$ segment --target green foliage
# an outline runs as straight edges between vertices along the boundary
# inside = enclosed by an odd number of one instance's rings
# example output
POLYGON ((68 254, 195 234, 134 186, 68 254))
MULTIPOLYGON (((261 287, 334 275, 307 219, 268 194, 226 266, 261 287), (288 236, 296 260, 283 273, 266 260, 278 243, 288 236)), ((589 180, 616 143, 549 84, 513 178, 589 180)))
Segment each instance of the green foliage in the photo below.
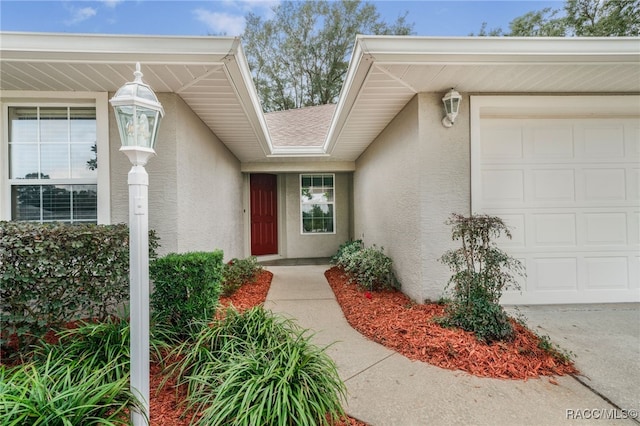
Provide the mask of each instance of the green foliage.
POLYGON ((156 323, 183 335, 193 321, 206 321, 212 318, 217 306, 220 293, 223 269, 222 259, 223 255, 222 251, 218 250, 213 252, 195 252, 179 254, 173 253, 158 259, 150 264, 150 276, 154 283, 154 290, 151 296, 151 303, 153 310, 153 316, 156 323))
POLYGON ((129 390, 129 376, 114 379, 111 374, 114 369, 120 369, 119 361, 114 361, 99 369, 88 367, 83 357, 77 358, 50 354, 41 362, 24 364, 11 368, 0 365, 0 417, 3 425, 40 425, 44 426, 93 425, 129 425, 127 409, 139 409, 142 407, 129 390))
POLYGON ((350 279, 367 290, 378 290, 399 287, 399 284, 393 272, 393 264, 392 259, 384 254, 383 247, 379 248, 374 245, 371 247, 364 247, 361 240, 357 240, 347 242, 341 245, 337 253, 332 257, 331 261, 345 271, 350 277, 350 279))
POLYGON ((347 241, 339 246, 338 251, 331 257, 330 262, 331 264, 340 265, 340 262, 347 258, 350 255, 363 249, 364 247, 362 240, 358 239, 359 240, 351 240, 347 241))
POLYGON ((494 240, 503 234, 511 239, 510 230, 500 218, 484 215, 473 215, 469 217, 453 214, 446 223, 452 226, 452 239, 461 241, 461 248, 448 251, 439 259, 451 268, 453 274, 447 286, 451 291, 451 302, 447 305, 448 324, 474 332, 479 339, 485 341, 506 340, 512 337, 513 329, 499 301, 503 291, 508 288, 520 288, 514 275, 525 276, 522 264, 498 248, 494 240))
POLYGON ((328 424, 343 414, 340 402, 345 396, 345 388, 339 377, 334 363, 323 350, 313 346, 308 335, 291 321, 275 315, 260 306, 240 313, 231 308, 226 310, 224 316, 211 324, 203 324, 199 332, 174 351, 181 361, 170 369, 176 374, 178 384, 187 384, 189 407, 203 414, 197 424, 262 425, 305 425, 328 424))
MULTIPOLYGON (((91 317, 102 319, 115 312, 129 299, 129 272, 128 227, 124 225, 83 225, 41 224, 29 222, 0 222, 0 321, 2 325, 0 343, 5 346, 10 335, 17 334, 20 348, 26 349, 51 328, 55 329, 74 319, 91 317)), ((154 258, 158 244, 155 234, 150 232, 150 257, 154 258)))
POLYGON ((542 37, 586 36, 609 37, 636 36, 640 35, 640 0, 566 0, 562 10, 558 9, 545 8, 537 11, 531 11, 512 20, 509 25, 511 31, 506 33, 500 28, 496 28, 486 31, 486 22, 482 24, 479 36, 509 36, 542 37))
POLYGON ((273 17, 266 20, 250 12, 245 18, 246 24, 243 39, 246 54, 262 104, 266 111, 275 111, 336 102, 344 80, 352 47, 357 34, 387 34, 406 35, 411 33, 413 25, 406 22, 406 14, 399 16, 395 23, 390 25, 381 20, 375 4, 358 1, 347 1, 308 0, 304 1, 283 1, 273 7, 273 17))
POLYGON ((258 262, 256 256, 252 256, 245 259, 240 259, 234 258, 228 263, 224 265, 222 287, 222 296, 230 296, 245 283, 255 282, 258 274, 264 269, 258 262))

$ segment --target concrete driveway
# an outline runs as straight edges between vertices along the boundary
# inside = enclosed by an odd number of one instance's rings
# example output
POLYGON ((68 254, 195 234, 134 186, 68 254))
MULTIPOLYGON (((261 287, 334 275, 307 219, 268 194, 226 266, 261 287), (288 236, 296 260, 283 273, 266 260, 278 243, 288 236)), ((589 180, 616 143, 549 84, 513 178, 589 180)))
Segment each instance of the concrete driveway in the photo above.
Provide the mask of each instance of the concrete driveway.
MULTIPOLYGON (((547 305, 537 306, 520 306, 515 310, 509 306, 508 312, 519 312, 526 317, 528 326, 539 334, 549 336, 551 340, 562 348, 574 354, 575 363, 583 375, 576 377, 581 383, 621 410, 633 410, 637 413, 640 408, 640 303, 623 303, 618 304, 547 305)), ((575 407, 585 409, 598 407, 575 407)))

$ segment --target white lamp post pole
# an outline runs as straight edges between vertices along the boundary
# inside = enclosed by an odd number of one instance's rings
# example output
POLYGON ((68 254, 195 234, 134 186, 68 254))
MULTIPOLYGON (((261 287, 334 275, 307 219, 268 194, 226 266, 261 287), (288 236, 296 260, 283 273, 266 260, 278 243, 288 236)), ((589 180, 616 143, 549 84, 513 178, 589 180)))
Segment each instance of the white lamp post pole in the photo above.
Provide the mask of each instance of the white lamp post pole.
POLYGON ((146 425, 149 414, 149 289, 148 222, 148 175, 143 165, 133 165, 128 175, 129 195, 130 256, 130 336, 131 370, 130 375, 131 389, 143 405, 143 413, 132 411, 132 419, 135 426, 146 425))
POLYGON ((159 124, 164 112, 151 88, 143 82, 139 64, 137 64, 134 82, 124 84, 110 101, 114 108, 122 143, 121 150, 129 159, 133 166, 128 175, 129 197, 129 219, 130 235, 129 239, 130 261, 130 352, 131 356, 130 379, 131 391, 139 400, 142 405, 142 411, 132 410, 131 416, 134 426, 147 426, 149 421, 149 317, 149 265, 148 214, 148 175, 144 167, 151 156, 155 155, 154 147, 159 124))

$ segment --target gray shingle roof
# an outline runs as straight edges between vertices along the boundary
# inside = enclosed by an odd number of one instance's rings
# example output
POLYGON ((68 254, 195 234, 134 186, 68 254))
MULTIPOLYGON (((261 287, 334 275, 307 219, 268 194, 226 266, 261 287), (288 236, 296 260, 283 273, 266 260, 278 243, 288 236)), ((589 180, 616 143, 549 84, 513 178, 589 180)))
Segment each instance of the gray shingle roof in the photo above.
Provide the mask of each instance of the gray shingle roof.
POLYGON ((293 147, 297 146, 314 147, 320 147, 324 144, 336 106, 335 104, 327 104, 325 105, 315 106, 276 112, 266 113, 265 117, 271 138, 272 143, 274 147, 293 147))

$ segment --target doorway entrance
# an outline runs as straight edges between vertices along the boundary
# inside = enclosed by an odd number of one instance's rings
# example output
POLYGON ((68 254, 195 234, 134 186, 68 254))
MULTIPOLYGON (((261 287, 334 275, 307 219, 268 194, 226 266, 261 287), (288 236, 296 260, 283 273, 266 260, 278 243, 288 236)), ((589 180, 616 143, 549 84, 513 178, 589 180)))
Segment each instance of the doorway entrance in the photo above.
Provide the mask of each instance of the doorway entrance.
POLYGON ((251 224, 251 254, 256 256, 261 255, 278 254, 277 204, 277 176, 272 174, 250 174, 250 202, 251 224))

